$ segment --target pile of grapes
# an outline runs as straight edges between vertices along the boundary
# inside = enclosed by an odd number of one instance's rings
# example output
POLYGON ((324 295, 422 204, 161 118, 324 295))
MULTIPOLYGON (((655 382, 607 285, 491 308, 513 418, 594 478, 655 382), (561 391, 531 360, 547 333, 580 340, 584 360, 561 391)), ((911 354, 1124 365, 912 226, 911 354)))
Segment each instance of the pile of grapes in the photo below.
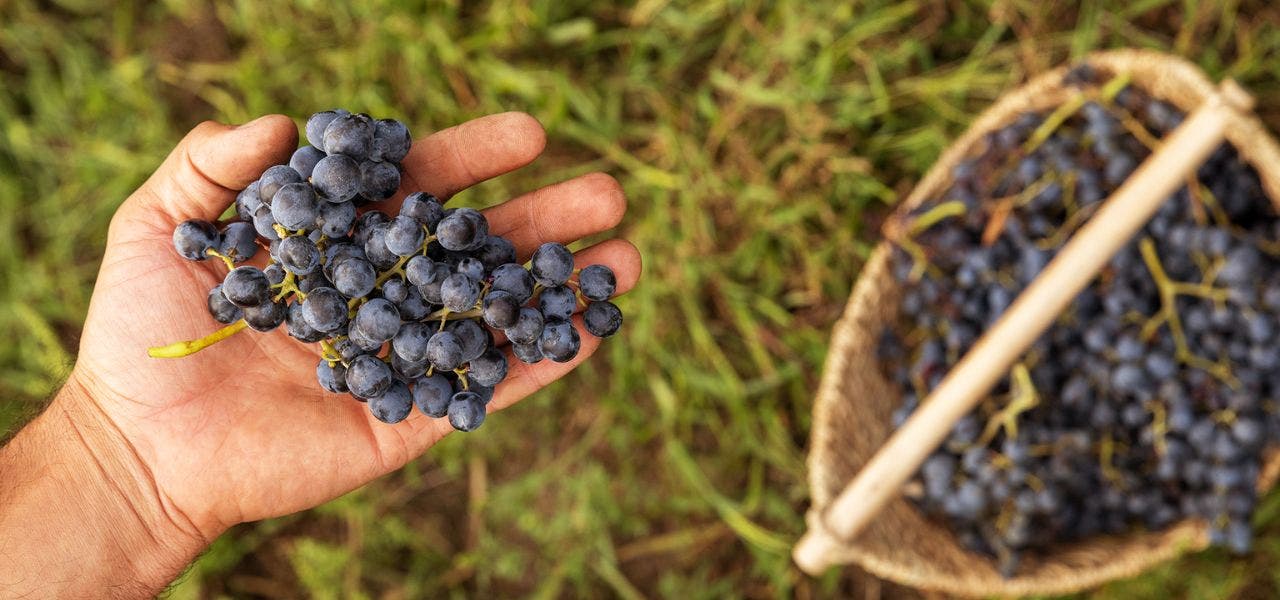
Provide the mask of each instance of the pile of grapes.
POLYGON ((320 343, 317 378, 324 389, 366 401, 374 417, 391 424, 405 419, 414 405, 430 417, 445 417, 457 430, 470 431, 482 425, 495 388, 508 374, 508 357, 495 343, 495 330, 511 342, 513 356, 527 363, 572 361, 580 349, 580 336, 570 320, 581 302, 586 330, 597 337, 612 336, 621 327, 622 313, 609 299, 615 291, 615 276, 606 265, 590 265, 576 271, 572 253, 562 244, 546 243, 536 250, 528 268, 517 262, 516 248, 507 239, 491 234, 485 216, 470 208, 446 209, 431 195, 420 191, 406 196, 395 218, 374 209, 358 214, 360 205, 393 197, 400 185, 401 161, 410 150, 411 135, 403 123, 340 110, 316 113, 305 123, 309 145, 296 150, 287 165, 272 166, 237 196, 235 207, 239 219, 220 230, 208 221, 186 220, 174 230, 173 243, 179 254, 192 261, 220 258, 229 270, 222 282, 208 293, 208 309, 214 319, 229 326, 204 339, 153 350, 153 356, 183 356, 247 327, 266 333, 285 323, 289 335, 302 343, 320 343), (271 254, 265 268, 240 264, 253 258, 261 242, 271 254))
MULTIPOLYGON (((923 512, 946 523, 966 547, 993 557, 1006 577, 1015 572, 1022 553, 1096 535, 1160 529, 1187 518, 1208 522, 1211 543, 1243 554, 1250 548, 1258 481, 1266 453, 1280 434, 1280 343, 1280 223, 1255 171, 1224 143, 1073 302, 980 407, 962 419, 917 474, 908 492, 923 512)), ((1079 94, 1057 110, 1026 114, 986 138, 979 151, 954 169, 951 187, 899 223, 890 267, 902 291, 899 320, 882 335, 879 351, 884 376, 901 389, 905 400, 893 418, 898 427, 1073 234, 1184 117, 1178 110, 1130 85, 1126 79, 1083 66, 1068 72, 1065 83, 1079 94)))

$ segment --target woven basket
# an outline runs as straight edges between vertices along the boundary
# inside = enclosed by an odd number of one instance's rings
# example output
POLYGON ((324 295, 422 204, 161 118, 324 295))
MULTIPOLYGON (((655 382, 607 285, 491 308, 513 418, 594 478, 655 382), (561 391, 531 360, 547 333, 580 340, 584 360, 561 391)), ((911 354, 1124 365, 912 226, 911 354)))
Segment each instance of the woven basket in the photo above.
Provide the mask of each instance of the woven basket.
MULTIPOLYGON (((1099 537, 1061 547, 1048 556, 1025 555, 1014 578, 1002 578, 989 558, 965 550, 945 527, 926 518, 906 500, 899 497, 888 505, 856 539, 842 543, 828 558, 835 563, 855 563, 878 577, 914 587, 963 596, 1003 596, 1070 593, 1135 574, 1182 553, 1207 547, 1208 526, 1199 520, 1188 520, 1162 531, 1099 537)), ((900 391, 882 377, 876 357, 876 341, 884 325, 896 320, 899 288, 888 270, 889 246, 882 241, 865 266, 840 321, 836 325, 815 406, 814 429, 808 461, 813 504, 808 514, 810 528, 818 526, 817 517, 891 434, 891 414, 899 403, 900 391)), ((937 196, 949 186, 951 169, 974 150, 987 133, 1007 125, 1024 112, 1055 108, 1071 93, 1061 84, 1066 66, 1045 74, 1004 96, 986 112, 942 156, 898 209, 906 212, 937 196)), ((1106 73, 1128 73, 1134 86, 1189 113, 1216 89, 1202 71, 1183 59, 1147 51, 1123 50, 1093 54, 1085 60, 1095 68, 1106 73)), ((1280 210, 1280 148, 1256 118, 1240 116, 1229 123, 1225 136, 1243 158, 1256 169, 1269 196, 1280 210)), ((1269 489, 1280 473, 1280 456, 1272 455, 1267 461, 1258 488, 1269 489)))

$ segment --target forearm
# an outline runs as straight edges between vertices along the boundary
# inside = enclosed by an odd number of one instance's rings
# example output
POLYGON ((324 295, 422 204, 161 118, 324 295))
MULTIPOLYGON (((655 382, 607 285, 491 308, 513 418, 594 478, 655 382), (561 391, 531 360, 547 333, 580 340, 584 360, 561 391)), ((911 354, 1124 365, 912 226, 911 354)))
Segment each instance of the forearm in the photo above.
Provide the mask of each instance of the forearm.
POLYGON ((100 412, 73 378, 59 394, 50 407, 0 450, 0 587, 7 597, 152 597, 162 590, 207 543, 163 501, 149 473, 107 417, 100 412))

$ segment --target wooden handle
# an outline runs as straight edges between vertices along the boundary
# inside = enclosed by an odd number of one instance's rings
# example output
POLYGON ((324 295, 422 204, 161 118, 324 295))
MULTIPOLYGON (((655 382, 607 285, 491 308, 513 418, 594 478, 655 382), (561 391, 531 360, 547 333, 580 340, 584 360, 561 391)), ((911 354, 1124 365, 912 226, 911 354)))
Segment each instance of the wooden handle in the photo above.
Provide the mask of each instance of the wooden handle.
POLYGON ((843 541, 856 537, 882 508, 899 494, 901 488, 964 415, 968 414, 1100 270, 1143 226, 1169 196, 1186 183, 1186 179, 1223 141, 1227 125, 1236 111, 1249 111, 1253 99, 1229 79, 1182 123, 1100 208, 959 362, 824 511, 809 518, 810 529, 794 548, 793 558, 804 571, 817 575, 833 562, 833 552, 843 541))

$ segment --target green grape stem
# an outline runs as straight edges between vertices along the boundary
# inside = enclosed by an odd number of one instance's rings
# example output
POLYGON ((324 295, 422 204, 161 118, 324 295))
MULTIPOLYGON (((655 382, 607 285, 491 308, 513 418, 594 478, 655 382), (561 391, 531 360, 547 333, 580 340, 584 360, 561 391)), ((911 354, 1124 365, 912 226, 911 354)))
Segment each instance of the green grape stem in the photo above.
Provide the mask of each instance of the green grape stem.
POLYGON ((207 255, 216 257, 222 260, 229 270, 233 269, 235 268, 234 261, 229 257, 223 254, 212 248, 209 248, 206 252, 207 255))
POLYGON ((296 277, 292 272, 285 269, 285 276, 281 283, 272 287, 281 290, 272 300, 278 302, 292 294, 296 295, 301 300, 306 300, 306 295, 296 286, 296 277))
POLYGON ((1039 405, 1039 396, 1025 363, 1019 363, 1013 367, 1011 374, 1013 381, 1013 393, 1007 406, 994 414, 989 420, 985 429, 978 443, 984 446, 990 443, 1002 427, 1007 438, 1016 439, 1017 435, 1017 420, 1019 415, 1039 405))
POLYGON ((1176 358, 1188 366, 1206 371, 1233 389, 1238 389, 1240 384, 1235 377, 1226 361, 1213 361, 1191 352, 1176 305, 1177 296, 1199 297, 1220 304, 1227 300, 1226 290, 1212 287, 1209 282, 1191 283, 1173 281, 1166 273, 1158 257, 1154 241, 1149 237, 1144 237, 1139 243, 1140 253, 1157 287, 1162 307, 1148 319, 1139 335, 1144 339, 1151 339, 1160 327, 1167 325, 1175 343, 1176 358))
POLYGON ((375 288, 379 288, 388 280, 393 276, 397 274, 404 275, 403 267, 410 257, 406 256, 399 258, 396 264, 386 271, 381 273, 375 280, 375 288))
POLYGON ((241 331, 247 327, 247 322, 242 319, 217 330, 201 338, 194 340, 176 342, 165 346, 153 347, 148 349, 148 356, 155 358, 179 358, 191 355, 231 336, 241 331))
POLYGON ((461 312, 456 312, 443 308, 432 313, 425 317, 424 321, 432 321, 437 319, 441 319, 441 330, 443 330, 444 323, 448 321, 474 318, 482 316, 482 310, 478 308, 461 312))
POLYGON ((322 351, 322 357, 328 362, 331 367, 338 363, 342 362, 340 354, 329 340, 321 340, 320 344, 322 351))

